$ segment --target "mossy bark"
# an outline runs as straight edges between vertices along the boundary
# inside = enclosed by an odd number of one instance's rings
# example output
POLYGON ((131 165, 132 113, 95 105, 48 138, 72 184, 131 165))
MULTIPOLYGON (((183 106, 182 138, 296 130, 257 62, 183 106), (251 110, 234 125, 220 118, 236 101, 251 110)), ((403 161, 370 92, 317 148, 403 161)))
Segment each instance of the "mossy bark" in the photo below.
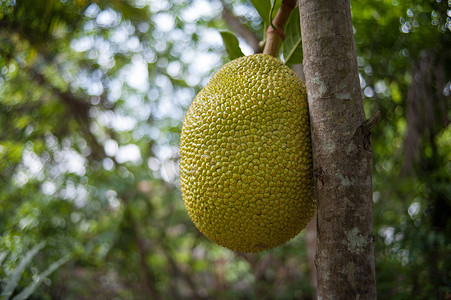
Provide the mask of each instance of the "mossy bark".
POLYGON ((316 195, 318 206, 318 229, 316 262, 318 274, 318 299, 376 299, 372 221, 372 152, 369 140, 369 131, 375 122, 367 122, 365 118, 360 87, 349 0, 300 0, 301 25, 305 75, 308 94, 312 136, 316 195))

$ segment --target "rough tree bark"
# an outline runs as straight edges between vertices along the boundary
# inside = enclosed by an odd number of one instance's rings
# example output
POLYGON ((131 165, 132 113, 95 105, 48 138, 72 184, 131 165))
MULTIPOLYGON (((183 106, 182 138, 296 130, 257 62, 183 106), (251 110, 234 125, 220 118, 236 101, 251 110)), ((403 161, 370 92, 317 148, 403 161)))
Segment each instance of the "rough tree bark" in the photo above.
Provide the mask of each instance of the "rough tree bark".
POLYGON ((361 94, 352 25, 349 0, 300 0, 301 27, 306 85, 308 93, 311 122, 316 195, 318 206, 318 229, 316 262, 318 274, 318 299, 376 299, 372 221, 372 183, 371 176, 372 152, 369 140, 369 133, 377 118, 365 119, 361 94))

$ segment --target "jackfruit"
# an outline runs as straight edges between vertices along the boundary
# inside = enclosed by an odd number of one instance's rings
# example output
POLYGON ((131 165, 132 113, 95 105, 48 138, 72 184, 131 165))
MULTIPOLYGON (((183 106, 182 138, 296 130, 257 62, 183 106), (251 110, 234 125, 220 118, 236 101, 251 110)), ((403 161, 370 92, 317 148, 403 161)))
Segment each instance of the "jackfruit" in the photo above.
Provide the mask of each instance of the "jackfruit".
POLYGON ((293 238, 304 228, 314 214, 316 206, 312 191, 312 157, 307 97, 304 84, 296 74, 279 60, 269 55, 257 54, 238 58, 226 64, 215 73, 208 83, 196 96, 188 109, 182 128, 180 143, 180 183, 185 206, 194 224, 206 237, 222 246, 238 252, 257 252, 281 245, 293 238))

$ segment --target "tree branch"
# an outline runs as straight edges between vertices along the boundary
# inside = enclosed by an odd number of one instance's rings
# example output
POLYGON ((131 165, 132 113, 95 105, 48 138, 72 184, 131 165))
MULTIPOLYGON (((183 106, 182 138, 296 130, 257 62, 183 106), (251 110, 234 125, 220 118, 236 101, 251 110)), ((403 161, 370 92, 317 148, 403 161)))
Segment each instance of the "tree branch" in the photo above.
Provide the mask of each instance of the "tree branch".
MULTIPOLYGON (((178 263, 174 260, 173 255, 167 240, 165 234, 161 234, 160 238, 161 240, 160 245, 167 260, 168 260, 169 268, 171 269, 173 277, 174 280, 177 276, 178 277, 184 280, 191 289, 192 297, 194 299, 203 299, 207 298, 198 293, 198 287, 197 287, 192 274, 190 274, 181 268, 178 263)), ((176 295, 179 297, 181 295, 176 295)))
POLYGON ((160 295, 155 285, 156 279, 154 275, 151 271, 149 266, 147 262, 147 258, 149 251, 145 241, 142 237, 137 223, 129 202, 133 196, 129 194, 120 194, 121 203, 125 206, 124 214, 125 220, 131 227, 132 233, 132 237, 135 241, 138 252, 140 263, 142 273, 144 277, 142 281, 142 286, 147 293, 149 298, 155 300, 161 299, 160 295))
POLYGON ((230 28, 234 31, 245 40, 248 45, 253 49, 254 53, 261 53, 260 41, 256 35, 244 25, 242 21, 238 17, 234 15, 223 0, 221 0, 222 6, 223 4, 222 16, 224 20, 230 28))
MULTIPOLYGON (((76 120, 88 143, 91 147, 93 157, 97 159, 102 159, 107 157, 102 146, 94 135, 89 128, 90 123, 89 110, 91 106, 87 103, 69 91, 64 92, 59 89, 49 82, 49 80, 42 74, 36 70, 30 67, 25 68, 39 84, 46 87, 66 105, 69 109, 69 111, 74 118, 76 120)), ((111 158, 116 165, 117 163, 113 156, 111 158)))
POLYGON ((266 33, 266 41, 263 53, 276 57, 278 56, 280 46, 285 38, 285 34, 284 29, 286 23, 292 11, 297 5, 297 0, 283 0, 279 9, 273 21, 273 26, 276 28, 269 26, 266 33))

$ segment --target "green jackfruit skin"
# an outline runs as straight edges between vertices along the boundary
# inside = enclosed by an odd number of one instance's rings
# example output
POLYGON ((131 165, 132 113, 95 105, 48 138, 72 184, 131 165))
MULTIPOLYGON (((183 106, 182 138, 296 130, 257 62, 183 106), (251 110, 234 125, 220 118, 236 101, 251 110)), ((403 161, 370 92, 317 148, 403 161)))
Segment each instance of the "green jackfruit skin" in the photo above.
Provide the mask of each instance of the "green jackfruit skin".
POLYGON ((182 194, 186 208, 194 224, 206 237, 222 246, 238 252, 257 252, 281 245, 297 235, 311 219, 316 209, 316 204, 312 191, 312 160, 307 97, 304 84, 294 72, 277 59, 269 55, 257 54, 236 59, 224 65, 194 99, 188 110, 182 128, 180 148, 180 177, 182 194))

